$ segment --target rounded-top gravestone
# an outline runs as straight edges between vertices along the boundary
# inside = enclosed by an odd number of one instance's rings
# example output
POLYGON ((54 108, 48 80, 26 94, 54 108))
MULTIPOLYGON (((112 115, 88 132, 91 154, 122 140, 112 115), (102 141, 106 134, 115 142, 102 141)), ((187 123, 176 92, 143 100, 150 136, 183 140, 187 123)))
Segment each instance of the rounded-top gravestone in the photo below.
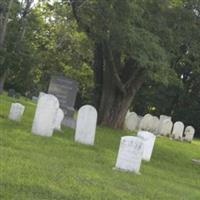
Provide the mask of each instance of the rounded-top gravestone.
POLYGON ((160 135, 166 136, 171 134, 172 129, 173 125, 172 121, 169 119, 165 119, 162 123, 160 127, 160 135))
POLYGON ((59 107, 59 103, 57 98, 54 95, 44 94, 38 100, 37 106, 35 114, 34 121, 33 119, 32 133, 38 135, 45 136, 49 137, 52 136, 54 128, 54 122, 57 111, 59 107))
POLYGON ((139 173, 142 160, 142 158, 144 147, 143 142, 140 138, 132 136, 125 136, 121 138, 120 145, 119 149, 116 163, 115 168, 123 171, 128 171, 132 172, 139 173))
POLYGON ((84 105, 86 106, 81 107, 78 112, 76 127, 75 136, 75 141, 83 144, 90 145, 94 145, 96 129, 97 117, 97 113, 96 109, 92 106, 88 105, 84 105))
POLYGON ((184 128, 184 124, 181 122, 179 121, 175 123, 173 129, 172 133, 172 137, 177 140, 182 140, 184 128))
POLYGON ((152 154, 154 146, 155 140, 156 140, 156 136, 153 134, 149 132, 145 131, 139 131, 137 135, 138 137, 142 139, 144 146, 143 157, 142 155, 143 160, 148 161, 150 161, 152 154))
POLYGON ((63 113, 62 109, 59 108, 56 113, 54 123, 54 129, 58 131, 61 131, 61 125, 64 118, 64 111, 63 113))
POLYGON ((15 121, 21 121, 21 119, 23 115, 25 108, 26 107, 19 103, 12 103, 11 106, 9 115, 9 119, 15 121))
POLYGON ((146 114, 142 119, 140 123, 139 129, 141 130, 145 130, 148 131, 152 129, 153 120, 153 116, 150 114, 146 114))
POLYGON ((138 123, 138 117, 136 113, 134 112, 133 112, 129 113, 130 114, 126 117, 125 121, 124 128, 131 131, 136 130, 138 123))
POLYGON ((192 142, 195 132, 195 129, 191 126, 187 126, 184 133, 185 137, 184 135, 184 140, 189 141, 187 142, 192 142))
POLYGON ((151 130, 154 134, 158 134, 158 130, 160 121, 158 117, 154 116, 153 115, 152 125, 151 126, 151 130))

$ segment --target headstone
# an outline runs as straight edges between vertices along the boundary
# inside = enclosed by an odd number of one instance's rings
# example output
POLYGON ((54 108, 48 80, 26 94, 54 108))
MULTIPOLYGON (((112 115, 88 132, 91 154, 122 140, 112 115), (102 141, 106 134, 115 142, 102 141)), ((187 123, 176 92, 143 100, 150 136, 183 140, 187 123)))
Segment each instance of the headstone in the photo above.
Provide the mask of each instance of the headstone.
POLYGON ((190 142, 192 142, 195 132, 195 129, 191 126, 187 126, 184 133, 185 137, 184 135, 184 140, 190 142))
POLYGON ((140 123, 139 129, 141 130, 150 131, 152 128, 153 120, 153 116, 150 114, 146 114, 142 119, 140 123))
POLYGON ((125 118, 127 118, 131 112, 129 111, 131 110, 128 110, 125 118))
POLYGON ((8 91, 8 95, 9 97, 13 97, 14 98, 16 93, 14 89, 9 89, 8 91))
POLYGON ((74 106, 78 89, 78 85, 77 82, 71 79, 67 78, 63 76, 52 76, 49 86, 48 93, 51 94, 55 95, 58 99, 60 104, 61 109, 64 111, 65 117, 63 121, 63 125, 73 128, 75 128, 75 121, 73 117, 74 113, 74 106))
POLYGON ((122 137, 121 140, 118 154, 116 163, 115 168, 124 171, 128 171, 132 172, 139 173, 142 160, 142 158, 144 147, 143 142, 140 138, 132 136, 124 136, 126 137, 122 137))
POLYGON ((172 137, 177 140, 182 140, 184 128, 184 124, 181 122, 179 121, 175 123, 173 129, 172 133, 172 137))
POLYGON ((140 125, 143 118, 143 116, 138 115, 138 122, 137 129, 140 129, 140 125))
POLYGON ((137 135, 138 137, 142 139, 144 146, 143 157, 142 155, 143 160, 148 161, 150 161, 154 146, 155 140, 156 140, 156 136, 153 134, 149 132, 145 131, 139 131, 137 135))
POLYGON ((54 126, 54 130, 61 131, 61 124, 64 118, 64 111, 63 113, 62 109, 59 108, 57 111, 56 116, 55 114, 54 126))
POLYGON ((12 103, 11 106, 9 115, 9 119, 15 121, 21 121, 21 119, 23 115, 25 108, 26 107, 19 103, 12 103))
POLYGON ((161 121, 157 118, 159 117, 153 116, 152 125, 151 126, 151 130, 154 134, 158 134, 158 130, 160 122, 161 121))
POLYGON ((44 94, 44 95, 40 97, 38 101, 34 119, 32 129, 32 133, 38 135, 45 136, 49 137, 52 136, 54 128, 54 122, 57 111, 59 107, 59 103, 57 98, 55 96, 47 94, 44 94))
POLYGON ((136 113, 134 112, 133 112, 129 113, 130 114, 126 117, 125 121, 124 128, 130 131, 136 130, 138 123, 138 117, 136 113))
POLYGON ((163 121, 167 119, 172 120, 171 117, 171 116, 164 115, 160 115, 160 121, 158 129, 158 133, 162 132, 161 131, 161 128, 163 121))
POLYGON ((94 145, 96 129, 97 117, 97 113, 96 109, 92 106, 88 105, 84 105, 86 106, 81 107, 78 112, 76 128, 75 135, 75 141, 80 143, 90 145, 94 145))
POLYGON ((169 119, 165 119, 162 123, 160 127, 160 131, 159 134, 165 136, 166 136, 170 135, 172 130, 173 124, 171 120, 169 119))
POLYGON ((32 96, 32 101, 37 102, 38 101, 38 97, 34 96, 32 96))

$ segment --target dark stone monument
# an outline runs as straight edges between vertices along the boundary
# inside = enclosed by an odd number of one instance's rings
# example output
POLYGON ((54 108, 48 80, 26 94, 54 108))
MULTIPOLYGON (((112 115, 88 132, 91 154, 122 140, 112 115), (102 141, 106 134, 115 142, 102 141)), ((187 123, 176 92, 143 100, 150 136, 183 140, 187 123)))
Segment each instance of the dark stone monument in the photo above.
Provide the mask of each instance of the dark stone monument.
POLYGON ((72 128, 75 128, 76 122, 74 119, 74 110, 75 112, 74 106, 78 89, 78 83, 75 81, 71 79, 64 76, 59 75, 55 75, 51 77, 51 80, 49 86, 48 93, 51 94, 55 95, 58 99, 60 104, 60 108, 64 111, 65 117, 62 124, 72 128))

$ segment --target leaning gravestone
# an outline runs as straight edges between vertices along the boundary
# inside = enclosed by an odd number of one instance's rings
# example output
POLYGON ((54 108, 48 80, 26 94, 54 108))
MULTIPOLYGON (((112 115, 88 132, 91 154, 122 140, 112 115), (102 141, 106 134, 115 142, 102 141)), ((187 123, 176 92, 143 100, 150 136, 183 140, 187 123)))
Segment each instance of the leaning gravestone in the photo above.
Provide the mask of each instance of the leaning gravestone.
POLYGON ((71 128, 75 128, 76 123, 73 117, 74 113, 74 106, 78 89, 78 86, 77 82, 71 79, 67 78, 63 76, 52 76, 49 86, 48 93, 51 94, 55 95, 58 99, 60 104, 61 109, 64 111, 65 117, 63 121, 63 125, 67 126, 71 128))
POLYGON ((169 119, 165 119, 162 123, 160 127, 160 131, 159 134, 165 136, 166 136, 170 135, 172 130, 173 124, 171 120, 169 119))
POLYGON ((136 130, 138 123, 138 117, 136 113, 134 112, 132 112, 127 115, 129 116, 126 116, 125 121, 124 128, 131 131, 136 130))
POLYGON ((15 121, 21 121, 21 119, 23 115, 25 108, 26 107, 19 103, 12 103, 11 106, 9 115, 9 119, 15 121))
POLYGON ((179 121, 175 123, 173 129, 172 133, 172 137, 177 140, 182 140, 184 128, 184 124, 181 122, 179 121))
POLYGON ((94 145, 96 129, 97 117, 97 113, 96 109, 92 106, 88 105, 84 105, 86 106, 81 107, 78 112, 76 128, 75 135, 75 141, 83 144, 90 145, 94 145))
POLYGON ((145 131, 139 131, 137 135, 138 137, 142 139, 144 145, 144 149, 142 159, 146 161, 150 161, 154 146, 155 140, 156 140, 156 136, 153 134, 149 132, 145 131))
POLYGON ((54 123, 54 130, 61 131, 61 124, 64 118, 64 111, 63 113, 62 109, 59 108, 56 113, 54 123))
POLYGON ((32 128, 32 133, 38 135, 45 136, 49 137, 52 136, 54 128, 54 122, 57 111, 59 107, 59 103, 57 98, 55 96, 47 94, 45 94, 41 96, 38 101, 32 128))
POLYGON ((139 173, 142 160, 142 158, 144 147, 143 142, 140 138, 132 136, 124 136, 126 137, 122 137, 121 140, 119 150, 115 167, 115 169, 118 169, 124 171, 128 171, 132 172, 139 173))
POLYGON ((192 142, 195 132, 195 129, 191 126, 187 126, 184 133, 185 137, 184 135, 184 140, 190 142, 192 142))

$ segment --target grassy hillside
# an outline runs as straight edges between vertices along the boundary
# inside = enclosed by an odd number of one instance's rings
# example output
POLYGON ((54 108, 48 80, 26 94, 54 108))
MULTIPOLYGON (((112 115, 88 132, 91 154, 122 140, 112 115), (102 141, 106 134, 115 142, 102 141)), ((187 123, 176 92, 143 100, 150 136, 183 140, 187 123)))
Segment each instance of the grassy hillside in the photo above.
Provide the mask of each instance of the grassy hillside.
POLYGON ((115 163, 121 135, 131 135, 131 132, 119 131, 101 127, 97 128, 96 143, 95 147, 90 147, 75 143, 73 140, 74 136, 74 131, 70 129, 65 129, 63 133, 55 133, 52 138, 48 138, 37 136, 31 134, 31 127, 35 109, 35 104, 22 98, 20 102, 26 106, 25 114, 21 123, 17 123, 7 120, 10 104, 16 100, 4 96, 0 96, 0 199, 5 200, 9 199, 16 200, 98 200, 175 200, 196 200, 200 199, 200 166, 195 165, 191 162, 192 158, 200 158, 200 141, 195 141, 191 144, 173 141, 163 137, 157 138, 151 162, 147 163, 143 162, 141 169, 142 175, 137 175, 130 173, 124 173, 113 170, 115 163))

